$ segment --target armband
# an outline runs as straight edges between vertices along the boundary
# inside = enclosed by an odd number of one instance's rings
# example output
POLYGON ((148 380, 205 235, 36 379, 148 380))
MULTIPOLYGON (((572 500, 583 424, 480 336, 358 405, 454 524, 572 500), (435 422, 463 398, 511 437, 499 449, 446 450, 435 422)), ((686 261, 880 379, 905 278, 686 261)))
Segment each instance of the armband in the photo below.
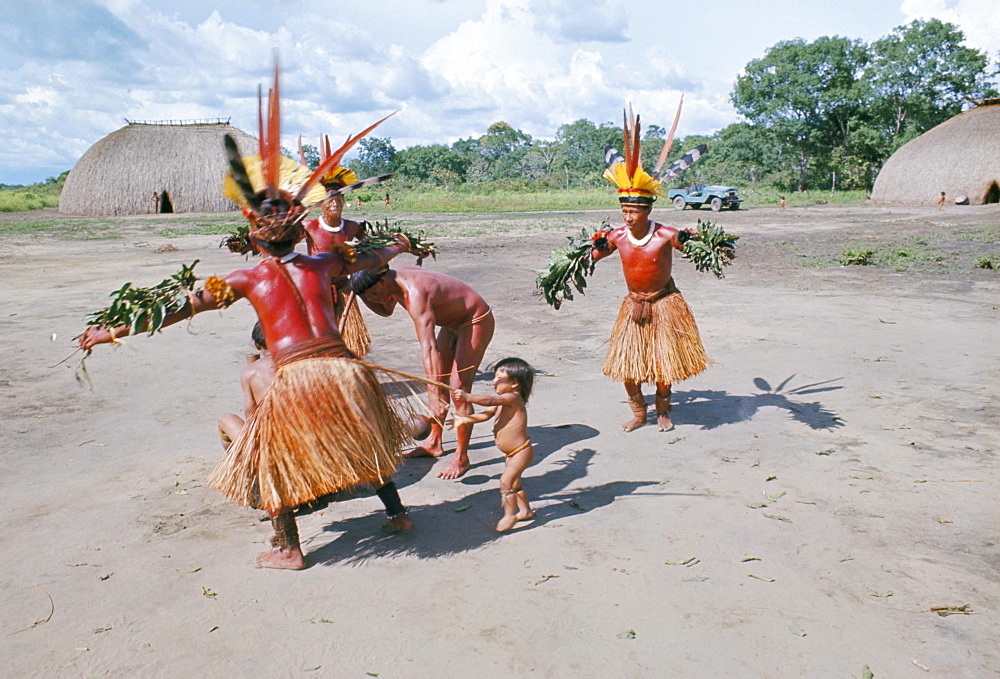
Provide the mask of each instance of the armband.
POLYGON ((204 289, 211 294, 222 308, 227 308, 235 302, 235 292, 231 286, 222 279, 218 277, 212 276, 205 281, 204 289))

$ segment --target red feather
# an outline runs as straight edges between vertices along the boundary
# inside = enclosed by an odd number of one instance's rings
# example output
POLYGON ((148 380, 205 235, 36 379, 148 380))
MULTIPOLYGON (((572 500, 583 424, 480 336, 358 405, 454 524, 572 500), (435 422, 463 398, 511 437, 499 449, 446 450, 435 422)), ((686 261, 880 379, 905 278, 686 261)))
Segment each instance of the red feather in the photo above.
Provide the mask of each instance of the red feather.
MULTIPOLYGON (((360 133, 352 137, 349 135, 347 141, 335 152, 330 153, 329 146, 327 148, 327 157, 322 160, 317 168, 310 177, 305 184, 303 184, 295 198, 297 200, 301 200, 326 172, 338 165, 340 161, 346 153, 351 148, 361 139, 389 117, 395 114, 395 111, 371 125, 360 133)), ((327 137, 327 146, 330 143, 327 137)))

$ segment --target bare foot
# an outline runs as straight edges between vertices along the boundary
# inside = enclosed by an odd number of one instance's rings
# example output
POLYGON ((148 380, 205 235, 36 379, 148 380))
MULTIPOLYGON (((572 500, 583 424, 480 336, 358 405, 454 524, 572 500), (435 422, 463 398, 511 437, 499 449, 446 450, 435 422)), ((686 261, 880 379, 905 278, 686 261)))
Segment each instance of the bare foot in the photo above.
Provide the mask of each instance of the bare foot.
POLYGON ((672 430, 674 426, 667 412, 662 414, 657 414, 658 431, 664 432, 672 430))
POLYGON ((448 479, 456 479, 460 477, 470 469, 470 464, 467 457, 463 459, 458 458, 457 455, 441 472, 437 474, 437 478, 448 479))
POLYGON ((261 568, 272 568, 279 569, 300 570, 306 567, 304 556, 300 549, 284 550, 280 548, 276 548, 260 555, 257 559, 257 566, 261 568))
POLYGON ((646 417, 645 415, 641 417, 635 417, 628 421, 622 424, 622 431, 629 432, 639 427, 644 425, 646 422, 646 417))
POLYGON ((444 448, 439 440, 436 445, 429 442, 415 448, 410 451, 404 453, 403 456, 407 458, 430 457, 439 457, 444 455, 444 448))
POLYGON ((410 531, 414 526, 412 519, 410 519, 408 515, 404 513, 393 517, 381 527, 385 532, 392 533, 396 533, 410 531))
POLYGON ((535 513, 529 509, 527 512, 520 512, 515 515, 515 519, 519 522, 522 521, 526 521, 535 518, 535 513))
POLYGON ((501 520, 496 524, 496 532, 506 532, 516 525, 518 520, 516 515, 507 515, 505 514, 501 520))

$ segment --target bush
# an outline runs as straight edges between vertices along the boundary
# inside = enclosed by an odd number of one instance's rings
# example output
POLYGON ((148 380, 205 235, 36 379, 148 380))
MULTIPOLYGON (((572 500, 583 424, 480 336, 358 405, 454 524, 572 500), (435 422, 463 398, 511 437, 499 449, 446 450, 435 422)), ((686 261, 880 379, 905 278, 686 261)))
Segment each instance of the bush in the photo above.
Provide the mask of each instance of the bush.
POLYGON ((845 266, 854 265, 860 265, 864 266, 874 264, 873 259, 875 254, 874 250, 869 249, 859 250, 855 250, 845 249, 839 260, 838 258, 839 263, 845 266))

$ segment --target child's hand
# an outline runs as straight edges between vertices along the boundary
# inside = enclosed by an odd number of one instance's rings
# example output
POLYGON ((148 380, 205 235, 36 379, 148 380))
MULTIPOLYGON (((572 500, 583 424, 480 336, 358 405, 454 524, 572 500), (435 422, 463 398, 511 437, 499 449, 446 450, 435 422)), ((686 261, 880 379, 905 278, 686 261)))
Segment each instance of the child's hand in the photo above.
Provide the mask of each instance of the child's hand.
POLYGON ((468 398, 469 394, 462 389, 453 389, 453 400, 457 403, 461 403, 468 402, 468 398))
POLYGON ((451 424, 451 428, 468 424, 474 424, 472 418, 466 416, 456 415, 449 421, 451 424))

